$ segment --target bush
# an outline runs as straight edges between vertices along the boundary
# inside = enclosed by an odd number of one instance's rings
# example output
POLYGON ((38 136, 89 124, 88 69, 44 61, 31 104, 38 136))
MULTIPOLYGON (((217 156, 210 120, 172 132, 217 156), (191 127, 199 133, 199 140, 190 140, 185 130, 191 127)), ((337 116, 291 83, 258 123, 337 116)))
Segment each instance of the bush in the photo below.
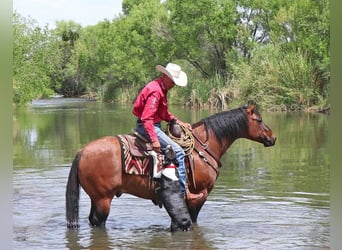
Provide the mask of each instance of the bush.
POLYGON ((249 62, 244 61, 234 65, 233 68, 235 77, 234 82, 240 87, 240 98, 245 99, 250 99, 254 100, 261 106, 267 109, 295 110, 318 104, 321 100, 319 90, 316 88, 313 77, 315 73, 315 68, 306 54, 300 51, 283 51, 272 45, 268 45, 257 50, 249 62))

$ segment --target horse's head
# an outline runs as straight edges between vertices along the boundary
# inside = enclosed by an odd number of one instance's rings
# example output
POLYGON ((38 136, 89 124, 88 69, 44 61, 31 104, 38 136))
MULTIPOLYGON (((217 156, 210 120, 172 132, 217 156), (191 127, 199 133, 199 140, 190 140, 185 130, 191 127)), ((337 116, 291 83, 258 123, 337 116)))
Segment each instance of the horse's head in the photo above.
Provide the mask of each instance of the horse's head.
POLYGON ((272 146, 275 144, 276 138, 275 134, 272 131, 263 121, 261 115, 257 112, 255 103, 248 103, 250 104, 246 105, 245 110, 247 117, 248 125, 247 138, 252 140, 255 141, 262 143, 265 147, 272 146))

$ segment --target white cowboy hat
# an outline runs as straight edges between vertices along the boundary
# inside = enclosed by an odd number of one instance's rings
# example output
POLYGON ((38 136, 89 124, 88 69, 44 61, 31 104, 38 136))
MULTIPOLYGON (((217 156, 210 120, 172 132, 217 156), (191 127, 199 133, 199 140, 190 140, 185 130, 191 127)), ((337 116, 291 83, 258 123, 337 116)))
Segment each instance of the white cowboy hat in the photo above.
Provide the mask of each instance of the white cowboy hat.
POLYGON ((182 71, 180 66, 176 64, 172 63, 168 63, 166 67, 164 68, 163 66, 159 65, 156 66, 156 70, 157 70, 165 74, 171 79, 172 79, 175 84, 182 87, 187 85, 187 77, 186 73, 182 71))

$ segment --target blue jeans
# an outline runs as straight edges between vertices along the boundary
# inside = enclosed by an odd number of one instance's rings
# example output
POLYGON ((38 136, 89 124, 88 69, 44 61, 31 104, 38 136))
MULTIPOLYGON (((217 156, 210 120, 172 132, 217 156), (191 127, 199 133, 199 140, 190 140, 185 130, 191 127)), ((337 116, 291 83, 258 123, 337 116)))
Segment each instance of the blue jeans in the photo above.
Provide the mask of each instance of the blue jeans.
MULTIPOLYGON (((161 146, 161 151, 165 152, 167 145, 171 145, 172 149, 175 151, 177 160, 179 165, 177 168, 181 190, 181 191, 184 195, 185 191, 186 181, 186 172, 184 159, 185 157, 185 153, 182 147, 180 146, 169 137, 165 134, 165 132, 161 129, 161 125, 159 123, 155 124, 154 123, 154 128, 161 146)), ((136 129, 136 131, 148 138, 149 138, 142 124, 137 124, 136 129)))

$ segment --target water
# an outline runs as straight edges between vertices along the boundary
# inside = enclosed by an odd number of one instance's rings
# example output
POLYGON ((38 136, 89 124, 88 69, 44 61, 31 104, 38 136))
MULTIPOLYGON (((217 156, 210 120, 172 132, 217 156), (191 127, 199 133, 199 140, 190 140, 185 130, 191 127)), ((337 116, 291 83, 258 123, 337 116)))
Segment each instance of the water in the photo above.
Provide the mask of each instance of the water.
MULTIPOLYGON (((177 233, 173 234, 169 232, 170 220, 165 210, 153 205, 151 201, 142 199, 126 194, 113 200, 109 217, 105 228, 91 228, 88 224, 90 205, 89 197, 82 190, 80 200, 80 230, 67 230, 65 222, 65 187, 71 161, 79 148, 87 142, 105 135, 129 132, 134 125, 135 118, 131 114, 129 106, 80 101, 76 99, 54 99, 34 103, 30 108, 14 110, 13 145, 13 249, 329 249, 329 223, 330 203, 329 176, 330 158, 328 152, 328 119, 325 115, 298 113, 262 113, 264 121, 276 132, 278 139, 275 147, 267 148, 254 142, 240 140, 234 143, 222 160, 222 170, 213 190, 200 213, 193 232, 177 233)), ((209 111, 191 111, 172 106, 172 111, 180 118, 186 121, 194 122, 209 115, 209 111)))

